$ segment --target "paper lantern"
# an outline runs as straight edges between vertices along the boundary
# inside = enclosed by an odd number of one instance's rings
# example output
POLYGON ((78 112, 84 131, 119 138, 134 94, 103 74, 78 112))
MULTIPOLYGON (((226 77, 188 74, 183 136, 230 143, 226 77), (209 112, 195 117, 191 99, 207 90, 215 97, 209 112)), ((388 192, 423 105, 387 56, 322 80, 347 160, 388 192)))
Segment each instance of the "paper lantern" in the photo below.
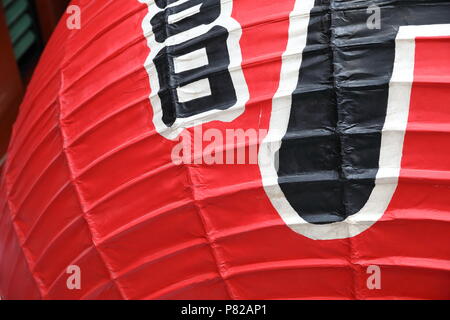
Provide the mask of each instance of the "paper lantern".
POLYGON ((83 1, 71 2, 81 10, 81 29, 69 29, 64 16, 48 45, 31 82, 17 119, 1 181, 0 201, 0 293, 4 299, 295 299, 450 298, 450 203, 448 198, 450 173, 450 111, 450 3, 445 1, 422 1, 202 0, 147 0, 83 1))

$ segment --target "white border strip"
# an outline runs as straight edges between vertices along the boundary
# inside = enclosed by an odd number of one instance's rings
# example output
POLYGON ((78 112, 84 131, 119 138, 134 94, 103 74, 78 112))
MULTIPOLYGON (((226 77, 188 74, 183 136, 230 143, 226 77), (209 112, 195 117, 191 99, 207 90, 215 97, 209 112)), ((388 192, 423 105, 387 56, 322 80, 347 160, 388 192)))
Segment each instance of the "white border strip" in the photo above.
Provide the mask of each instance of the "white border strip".
MULTIPOLYGON (((233 6, 233 0, 221 0, 221 14, 213 23, 206 25, 201 25, 194 28, 168 38, 164 43, 157 42, 154 35, 150 21, 157 13, 164 10, 158 7, 154 0, 138 0, 148 6, 148 13, 142 23, 142 28, 150 49, 150 53, 145 63, 145 67, 149 76, 151 91, 149 98, 153 109, 153 121, 156 131, 166 138, 172 140, 176 139, 185 128, 193 127, 208 122, 217 120, 227 122, 233 121, 245 111, 245 105, 249 99, 249 93, 247 84, 241 66, 242 60, 242 56, 239 42, 242 34, 242 30, 240 25, 236 20, 231 17, 233 6), (229 70, 237 96, 237 102, 231 107, 226 110, 212 110, 186 118, 178 118, 171 127, 167 127, 162 120, 162 114, 161 101, 158 94, 160 88, 158 76, 153 60, 159 51, 164 47, 179 44, 207 33, 210 29, 218 25, 224 27, 229 31, 229 36, 227 40, 227 44, 230 60, 229 70)), ((167 7, 172 7, 187 1, 180 1, 167 7)))
POLYGON ((389 204, 398 184, 403 148, 404 137, 408 119, 412 84, 414 79, 415 45, 415 37, 420 36, 450 36, 450 25, 402 26, 396 38, 396 52, 393 73, 389 88, 389 94, 386 118, 382 133, 379 167, 375 182, 375 186, 367 202, 361 210, 343 221, 324 225, 310 224, 299 216, 286 199, 278 183, 278 179, 275 156, 281 145, 281 140, 285 135, 288 125, 292 102, 292 93, 295 89, 298 81, 303 51, 306 45, 307 30, 309 23, 309 13, 315 4, 313 0, 298 0, 290 17, 289 39, 286 52, 283 54, 280 84, 277 92, 274 96, 268 134, 261 145, 259 155, 259 163, 264 188, 271 202, 285 223, 294 231, 309 238, 317 240, 327 240, 349 238, 357 235, 366 230, 381 218, 389 204))

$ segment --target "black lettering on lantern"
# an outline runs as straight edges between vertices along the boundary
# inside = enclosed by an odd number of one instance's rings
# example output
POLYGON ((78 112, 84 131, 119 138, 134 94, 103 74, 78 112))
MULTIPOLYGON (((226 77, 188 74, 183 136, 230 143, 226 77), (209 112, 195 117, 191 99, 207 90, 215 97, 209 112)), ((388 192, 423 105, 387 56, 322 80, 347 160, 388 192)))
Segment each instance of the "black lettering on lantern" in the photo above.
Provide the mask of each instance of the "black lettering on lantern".
POLYGON ((228 67, 230 63, 230 59, 227 48, 228 31, 223 27, 215 25, 209 32, 196 38, 174 46, 167 46, 159 52, 154 61, 158 74, 160 86, 159 94, 163 115, 163 121, 167 126, 171 126, 177 118, 187 118, 213 109, 226 110, 237 102, 236 94, 228 67))
POLYGON ((209 24, 215 21, 220 16, 221 8, 220 0, 190 0, 176 6, 166 8, 166 7, 168 4, 175 3, 174 1, 156 1, 157 5, 165 10, 157 13, 151 20, 151 24, 155 35, 156 41, 163 43, 170 37, 201 25, 209 24))

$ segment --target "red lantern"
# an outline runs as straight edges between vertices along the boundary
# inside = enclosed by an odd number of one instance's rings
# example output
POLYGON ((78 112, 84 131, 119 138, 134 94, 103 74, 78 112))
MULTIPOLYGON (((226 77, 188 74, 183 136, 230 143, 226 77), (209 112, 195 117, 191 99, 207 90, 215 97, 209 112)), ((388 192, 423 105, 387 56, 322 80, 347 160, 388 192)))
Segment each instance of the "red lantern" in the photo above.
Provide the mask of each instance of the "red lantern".
POLYGON ((360 1, 252 0, 145 0, 85 1, 72 1, 81 14, 79 28, 67 14, 52 36, 29 87, 15 127, 1 181, 0 196, 0 295, 6 299, 307 299, 450 298, 450 246, 449 157, 450 3, 434 1, 366 7, 360 1))

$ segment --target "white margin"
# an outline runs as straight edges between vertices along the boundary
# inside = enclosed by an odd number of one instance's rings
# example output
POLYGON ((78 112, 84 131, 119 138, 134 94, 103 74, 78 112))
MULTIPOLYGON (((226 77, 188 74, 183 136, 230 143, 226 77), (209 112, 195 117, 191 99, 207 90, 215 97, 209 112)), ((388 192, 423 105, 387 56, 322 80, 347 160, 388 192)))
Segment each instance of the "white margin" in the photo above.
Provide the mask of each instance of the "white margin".
MULTIPOLYGON (((221 14, 215 21, 207 25, 201 25, 186 31, 170 37, 163 43, 157 42, 154 35, 150 21, 157 13, 164 10, 159 8, 156 4, 154 0, 138 0, 148 6, 148 13, 142 23, 142 28, 150 49, 150 53, 145 63, 145 67, 149 76, 151 91, 149 98, 153 109, 153 121, 156 131, 164 137, 170 140, 175 140, 184 129, 192 127, 216 120, 221 121, 228 122, 232 121, 241 115, 245 110, 245 106, 249 99, 249 93, 247 84, 242 69, 242 55, 239 42, 242 35, 242 29, 239 23, 231 17, 233 6, 233 0, 221 0, 221 14), (161 101, 158 94, 160 88, 158 76, 153 60, 159 51, 164 47, 179 44, 199 36, 206 33, 212 28, 218 25, 227 29, 229 33, 227 44, 230 60, 229 70, 237 96, 237 102, 231 107, 225 110, 212 110, 205 112, 186 118, 177 118, 171 127, 167 127, 162 120, 162 116, 161 101)), ((186 2, 181 0, 179 2, 168 5, 171 7, 186 2)))
POLYGON ((288 125, 292 102, 292 93, 297 86, 303 51, 306 45, 307 30, 309 23, 309 14, 314 5, 314 0, 297 0, 294 10, 290 16, 289 38, 286 51, 283 55, 280 82, 279 88, 273 99, 271 115, 268 134, 261 144, 258 158, 264 189, 272 204, 286 224, 295 232, 315 240, 323 240, 342 239, 356 236, 369 228, 383 216, 397 187, 403 149, 404 136, 408 120, 412 83, 414 79, 415 47, 415 38, 419 36, 429 37, 436 36, 450 36, 450 25, 401 26, 396 38, 395 59, 392 78, 389 85, 389 96, 385 122, 382 132, 379 167, 375 182, 375 186, 367 202, 361 210, 343 221, 324 225, 311 224, 301 218, 288 202, 278 183, 278 179, 275 156, 281 145, 281 140, 285 135, 288 125))

